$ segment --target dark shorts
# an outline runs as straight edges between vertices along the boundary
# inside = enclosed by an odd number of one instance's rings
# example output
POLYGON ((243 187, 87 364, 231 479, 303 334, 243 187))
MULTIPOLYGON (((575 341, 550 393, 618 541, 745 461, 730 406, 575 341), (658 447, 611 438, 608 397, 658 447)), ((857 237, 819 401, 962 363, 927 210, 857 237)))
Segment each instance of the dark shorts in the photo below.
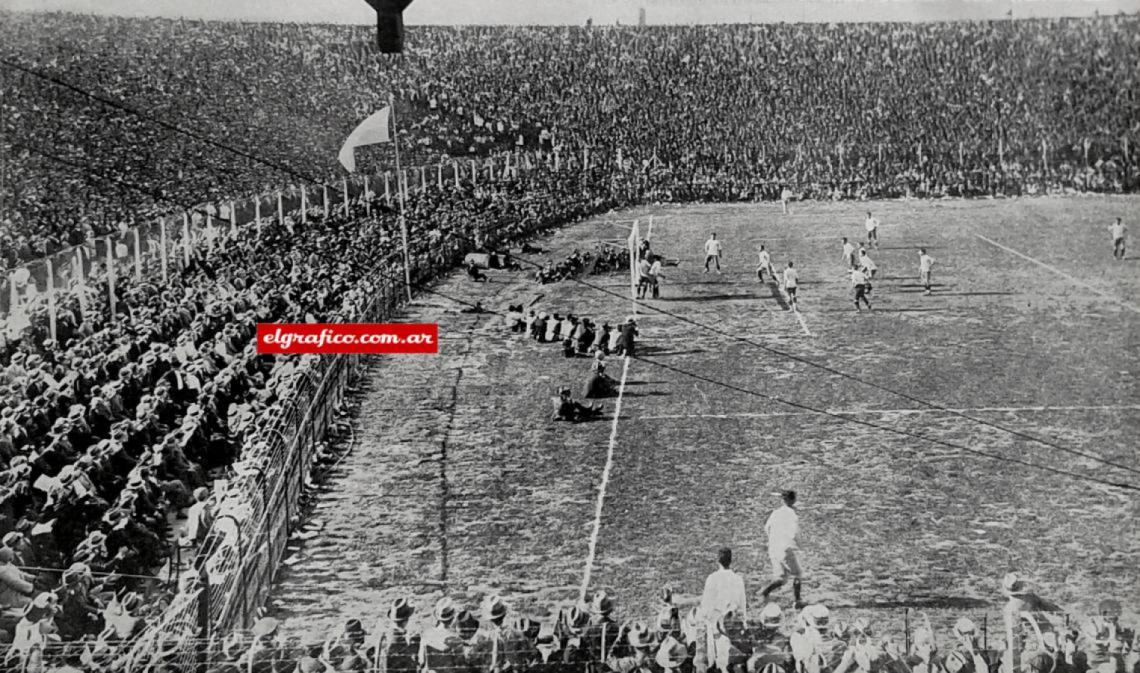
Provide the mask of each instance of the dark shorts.
POLYGON ((860 299, 865 299, 867 289, 867 285, 861 284, 855 286, 855 300, 857 301, 860 299))
POLYGON ((867 236, 868 240, 877 240, 877 229, 878 228, 867 231, 867 236))
POLYGON ((788 287, 787 286, 786 291, 789 296, 793 298, 796 297, 797 286, 792 286, 792 287, 788 287))

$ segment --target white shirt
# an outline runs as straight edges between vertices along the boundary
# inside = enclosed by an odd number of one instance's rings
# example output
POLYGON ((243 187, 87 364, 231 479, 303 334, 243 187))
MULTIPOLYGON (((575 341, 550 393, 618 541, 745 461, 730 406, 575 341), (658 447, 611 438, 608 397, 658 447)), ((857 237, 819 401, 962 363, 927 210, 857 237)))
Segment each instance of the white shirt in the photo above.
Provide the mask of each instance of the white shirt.
POLYGON ((649 274, 652 276, 657 276, 660 274, 662 267, 660 260, 654 261, 649 270, 649 274))
POLYGON ((922 254, 920 257, 920 272, 928 272, 931 270, 934 260, 930 256, 926 254, 922 254))
POLYGON ((791 507, 784 505, 772 512, 766 523, 765 528, 769 541, 768 547, 770 553, 781 552, 791 549, 797 549, 798 523, 798 513, 791 507))
POLYGON ((844 258, 850 259, 853 255, 855 251, 854 246, 849 242, 843 244, 843 254, 844 258))
POLYGON ((761 250, 759 253, 759 262, 760 266, 770 266, 770 256, 768 250, 761 250))
POLYGON ((878 219, 868 216, 865 221, 865 227, 868 232, 875 230, 879 224, 878 219))
POLYGON ((1110 227, 1111 234, 1114 240, 1119 239, 1124 237, 1125 230, 1125 226, 1121 223, 1113 223, 1110 227))
POLYGON ((797 287, 797 274, 795 268, 787 268, 784 272, 784 283, 785 287, 797 287))
POLYGON ((719 256, 721 253, 721 244, 719 240, 713 239, 710 238, 705 244, 705 249, 706 255, 714 256, 719 256))
POLYGON ((851 281, 853 285, 862 285, 866 284, 866 277, 862 270, 858 269, 853 269, 851 272, 851 281))
POLYGON ((868 255, 863 255, 860 260, 861 264, 865 269, 873 271, 878 269, 877 267, 868 255))
POLYGON ((714 620, 730 611, 742 619, 746 619, 746 595, 744 581, 742 577, 732 570, 722 567, 710 574, 706 580, 699 610, 709 619, 714 620))

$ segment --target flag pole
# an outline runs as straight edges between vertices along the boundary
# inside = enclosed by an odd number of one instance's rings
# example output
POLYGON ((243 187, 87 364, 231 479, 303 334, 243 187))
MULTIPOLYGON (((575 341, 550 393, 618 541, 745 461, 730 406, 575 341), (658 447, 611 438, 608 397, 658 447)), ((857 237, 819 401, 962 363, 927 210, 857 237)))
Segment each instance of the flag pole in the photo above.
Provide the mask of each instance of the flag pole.
POLYGON ((402 176, 398 134, 396 120, 396 112, 394 100, 394 95, 389 93, 390 114, 392 121, 393 141, 395 152, 397 184, 397 189, 400 205, 399 222, 400 220, 403 247, 405 279, 407 298, 410 303, 412 299, 410 277, 410 257, 408 245, 408 234, 405 214, 406 210, 404 187, 401 182, 402 176))

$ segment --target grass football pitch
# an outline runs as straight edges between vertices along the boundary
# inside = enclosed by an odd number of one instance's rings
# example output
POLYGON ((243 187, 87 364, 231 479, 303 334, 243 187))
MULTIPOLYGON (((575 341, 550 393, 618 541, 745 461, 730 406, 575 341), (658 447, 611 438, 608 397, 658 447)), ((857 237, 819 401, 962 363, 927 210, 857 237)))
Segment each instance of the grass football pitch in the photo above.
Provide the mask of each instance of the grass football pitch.
MULTIPOLYGON (((661 585, 673 585, 681 602, 695 602, 720 546, 731 546, 753 601, 770 574, 762 526, 783 487, 799 491, 806 599, 826 602, 848 619, 863 613, 883 630, 902 628, 904 609, 924 610, 942 627, 960 615, 993 621, 1003 573, 1020 572, 1042 593, 1080 614, 1110 595, 1133 607, 1140 602, 1140 494, 1110 484, 1140 485, 1140 329, 1140 258, 1113 260, 1108 225, 1118 215, 1135 228, 1140 198, 1076 198, 794 204, 786 216, 773 204, 653 206, 597 217, 536 241, 548 252, 525 258, 539 264, 606 241, 622 244, 635 217, 644 236, 653 215, 652 248, 680 264, 666 267, 661 298, 638 305, 639 353, 629 362, 617 422, 611 398, 600 421, 574 425, 550 422, 555 388, 567 384, 579 394, 590 360, 563 358, 559 347, 510 334, 502 314, 509 303, 616 324, 633 313, 627 272, 540 285, 524 272, 491 271, 485 285, 453 273, 408 307, 401 320, 440 323, 440 355, 379 357, 367 371, 357 403, 354 446, 325 483, 306 521, 320 535, 293 545, 269 608, 293 632, 327 627, 354 616, 374 625, 396 595, 410 594, 426 618, 435 599, 444 594, 473 603, 496 592, 532 616, 577 599, 584 583, 616 596, 623 615, 650 618, 661 585), (841 236, 860 241, 867 209, 881 221, 871 311, 855 311, 841 259, 841 236), (778 270, 792 260, 800 273, 798 316, 777 285, 754 275, 759 244, 766 244, 778 270), (703 242, 714 231, 724 243, 723 274, 703 274, 703 242), (925 297, 917 279, 919 246, 935 258, 933 295, 925 297), (459 310, 475 300, 499 314, 463 314, 459 310)), ((623 359, 609 358, 609 374, 622 377, 623 359)))

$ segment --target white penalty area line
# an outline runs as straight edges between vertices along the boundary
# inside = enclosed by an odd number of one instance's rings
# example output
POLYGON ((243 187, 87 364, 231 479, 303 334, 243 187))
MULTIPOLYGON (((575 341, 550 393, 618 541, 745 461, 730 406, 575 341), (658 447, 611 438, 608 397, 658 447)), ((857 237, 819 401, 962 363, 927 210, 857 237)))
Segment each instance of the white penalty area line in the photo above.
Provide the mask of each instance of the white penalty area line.
POLYGON ((814 336, 807 327, 806 322, 801 313, 798 309, 798 299, 795 306, 792 310, 798 320, 802 329, 806 336, 810 337, 814 336))
POLYGON ((804 318, 798 309, 798 299, 795 304, 791 301, 791 297, 786 291, 783 285, 778 283, 777 286, 778 290, 784 295, 786 303, 789 305, 789 309, 796 317, 805 335, 809 337, 814 337, 807 326, 804 318))
MULTIPOLYGON (((1076 406, 1044 406, 998 407, 898 409, 881 409, 847 410, 829 409, 827 413, 846 416, 885 415, 894 414, 899 415, 950 414, 993 412, 1027 412, 1038 413, 1058 411, 1140 411, 1140 405, 1078 405, 1076 406)), ((657 420, 694 418, 717 419, 748 418, 771 418, 820 415, 816 412, 798 411, 794 412, 750 412, 711 414, 679 414, 644 416, 636 420, 657 420)))
POLYGON ((1129 303, 1116 296, 1112 295, 1092 286, 1057 268, 990 239, 982 234, 975 234, 976 237, 992 245, 1066 278, 1099 296, 1136 313, 1140 313, 1140 306, 1129 303))
POLYGON ((597 545, 600 532, 601 520, 605 497, 613 466, 615 448, 624 390, 630 363, 630 357, 625 355, 623 365, 623 369, 616 402, 608 445, 607 457, 598 491, 593 528, 589 538, 588 550, 582 582, 579 595, 579 602, 584 601, 591 581, 592 569, 595 561, 597 545))

